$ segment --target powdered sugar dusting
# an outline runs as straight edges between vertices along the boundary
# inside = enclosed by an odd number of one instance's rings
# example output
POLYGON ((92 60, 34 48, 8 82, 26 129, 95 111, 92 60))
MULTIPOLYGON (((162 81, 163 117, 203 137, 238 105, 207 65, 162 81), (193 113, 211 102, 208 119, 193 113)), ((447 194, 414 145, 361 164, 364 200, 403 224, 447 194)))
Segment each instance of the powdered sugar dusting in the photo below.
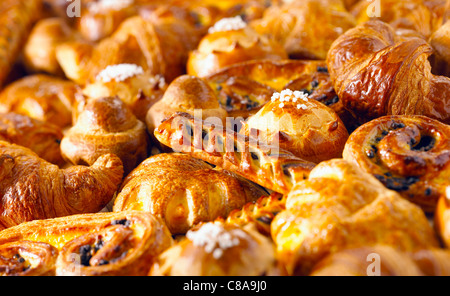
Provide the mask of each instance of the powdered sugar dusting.
POLYGON ((143 68, 137 65, 133 64, 120 64, 116 65, 111 65, 106 68, 97 75, 96 80, 101 81, 106 83, 115 80, 116 82, 120 82, 132 77, 145 73, 144 72, 143 68))
POLYGON ((222 19, 217 22, 213 26, 209 28, 208 33, 211 33, 225 31, 239 30, 244 28, 248 25, 247 24, 241 17, 242 16, 235 16, 237 17, 226 18, 222 19))
POLYGON ((293 91, 289 89, 285 89, 280 92, 277 92, 272 95, 271 100, 273 102, 278 101, 280 102, 279 107, 282 108, 285 106, 285 102, 291 102, 295 103, 300 102, 296 105, 297 109, 302 109, 306 111, 307 107, 304 103, 299 103, 301 102, 308 102, 308 95, 303 92, 299 91, 293 91))

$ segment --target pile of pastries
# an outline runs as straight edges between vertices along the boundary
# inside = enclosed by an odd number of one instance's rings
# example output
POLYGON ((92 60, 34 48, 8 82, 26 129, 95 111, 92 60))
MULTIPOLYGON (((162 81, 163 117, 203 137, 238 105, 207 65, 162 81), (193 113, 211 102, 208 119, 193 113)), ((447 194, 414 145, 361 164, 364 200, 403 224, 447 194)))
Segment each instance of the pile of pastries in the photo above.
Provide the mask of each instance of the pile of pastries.
POLYGON ((450 275, 450 61, 450 0, 195 0, 191 1, 173 0, 4 0, 0 1, 0 235, 0 275, 32 276, 86 275, 91 276, 245 276, 450 275))

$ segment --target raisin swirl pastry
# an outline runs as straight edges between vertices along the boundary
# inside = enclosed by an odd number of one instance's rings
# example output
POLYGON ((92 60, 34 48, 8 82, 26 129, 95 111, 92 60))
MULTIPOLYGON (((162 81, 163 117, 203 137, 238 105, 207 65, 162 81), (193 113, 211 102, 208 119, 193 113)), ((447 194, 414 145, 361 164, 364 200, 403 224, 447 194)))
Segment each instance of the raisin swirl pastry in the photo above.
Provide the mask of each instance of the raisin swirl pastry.
POLYGON ((70 81, 57 77, 44 74, 36 74, 24 77, 6 86, 0 93, 0 112, 13 112, 56 125, 62 128, 66 128, 72 124, 72 108, 78 88, 76 84, 70 81))
POLYGON ((61 155, 60 147, 60 143, 63 137, 63 132, 61 128, 55 125, 12 112, 7 113, 0 113, 0 140, 5 141, 29 148, 33 151, 40 157, 49 162, 60 166, 65 163, 61 155))
POLYGON ((345 108, 351 112, 363 123, 375 118, 386 115, 424 115, 449 124, 450 78, 433 74, 428 57, 433 53, 433 49, 424 39, 415 37, 403 38, 396 35, 393 27, 379 20, 372 20, 347 31, 335 41, 328 52, 327 61, 330 76, 336 91, 345 108))
POLYGON ((388 189, 374 177, 353 164, 342 159, 335 159, 319 163, 311 172, 308 179, 296 183, 286 198, 286 209, 275 216, 271 224, 271 235, 277 247, 278 258, 285 264, 289 274, 302 275, 308 275, 315 264, 330 254, 344 249, 381 244, 393 246, 399 250, 407 252, 439 247, 438 239, 433 229, 421 208, 403 198, 396 192, 388 189))
POLYGON ((352 162, 374 176, 388 188, 399 192, 403 197, 420 206, 427 212, 434 212, 439 195, 445 194, 446 188, 449 184, 448 180, 450 172, 450 126, 424 116, 385 116, 373 120, 359 127, 349 138, 344 149, 343 156, 346 160, 352 162))
POLYGON ((74 126, 67 130, 61 142, 61 151, 63 158, 75 165, 91 165, 96 162, 99 157, 106 154, 113 154, 119 157, 123 164, 125 174, 127 174, 137 166, 142 161, 147 158, 148 138, 146 128, 144 123, 137 119, 131 111, 121 99, 117 97, 102 97, 89 100, 80 113, 74 126))
POLYGON ((345 126, 339 117, 334 111, 318 101, 309 98, 305 93, 287 89, 278 93, 274 93, 272 100, 264 105, 256 114, 251 116, 244 122, 240 133, 257 138, 261 141, 270 143, 276 141, 281 149, 288 151, 300 158, 316 163, 333 158, 340 158, 346 142, 348 138, 348 132, 345 126))
MULTIPOLYGON (((165 224, 159 219, 148 212, 138 211, 126 211, 115 213, 95 213, 74 215, 63 217, 26 222, 0 232, 0 248, 13 244, 19 247, 31 244, 38 244, 50 246, 58 251, 57 259, 53 261, 53 266, 48 265, 49 269, 57 276, 141 276, 146 275, 155 257, 173 244, 173 240, 165 224)), ((10 260, 14 260, 14 254, 10 252, 10 260)))
POLYGON ((247 179, 273 191, 284 194, 288 193, 295 183, 308 177, 309 173, 315 164, 297 157, 287 151, 280 149, 278 145, 260 143, 255 139, 236 132, 232 129, 200 120, 187 113, 177 113, 161 123, 154 133, 156 139, 164 145, 171 147, 174 151, 186 153, 229 171, 233 172, 247 179))
POLYGON ((220 20, 209 29, 207 34, 201 39, 196 49, 190 53, 187 63, 187 73, 194 76, 203 77, 213 74, 219 70, 236 63, 252 60, 260 60, 265 59, 274 60, 287 59, 287 55, 282 46, 270 39, 258 33, 244 22, 240 16, 230 18, 225 18, 220 20))
POLYGON ((112 210, 116 212, 127 210, 139 210, 151 212, 163 219, 168 227, 172 234, 184 234, 195 224, 205 221, 211 221, 219 217, 226 217, 232 210, 240 208, 246 204, 266 195, 266 191, 252 183, 220 168, 215 168, 201 160, 185 154, 171 153, 163 153, 152 156, 144 161, 126 177, 119 190, 112 210))
POLYGON ((25 241, 17 241, 6 243, 0 245, 0 275, 5 276, 53 276, 58 253, 57 249, 51 245, 46 243, 29 241, 23 240, 25 241))
POLYGON ((188 231, 185 238, 178 242, 158 256, 150 270, 149 275, 154 276, 238 276, 283 275, 284 270, 278 263, 275 256, 274 246, 270 239, 260 234, 250 224, 242 228, 234 225, 226 224, 217 221, 204 223, 197 225, 188 231))
POLYGON ((28 148, 6 142, 0 140, 0 194, 2 198, 0 204, 0 229, 7 228, 30 220, 51 218, 83 213, 98 212, 111 200, 123 177, 123 166, 121 161, 117 156, 108 154, 101 157, 91 166, 74 166, 63 169, 44 160, 28 148))
POLYGON ((366 276, 370 275, 391 276, 450 276, 450 254, 447 250, 435 248, 431 249, 427 249, 411 252, 403 252, 396 249, 395 247, 386 245, 376 245, 342 250, 328 256, 315 265, 309 276, 366 276))

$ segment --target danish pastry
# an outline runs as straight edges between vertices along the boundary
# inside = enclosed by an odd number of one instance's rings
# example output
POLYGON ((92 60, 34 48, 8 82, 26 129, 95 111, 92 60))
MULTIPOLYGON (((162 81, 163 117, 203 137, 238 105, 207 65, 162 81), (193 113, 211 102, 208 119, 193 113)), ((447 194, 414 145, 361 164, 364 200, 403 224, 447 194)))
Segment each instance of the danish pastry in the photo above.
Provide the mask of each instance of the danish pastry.
POLYGON ((438 198, 446 192, 450 170, 450 126, 424 116, 397 116, 391 115, 375 119, 359 127, 355 132, 351 134, 346 144, 343 154, 344 159, 357 165, 365 171, 371 174, 390 189, 399 192, 403 197, 420 206, 427 212, 434 212, 438 198))
POLYGON ((283 269, 277 263, 273 244, 270 239, 258 233, 251 225, 241 228, 233 225, 225 224, 218 222, 209 222, 207 223, 202 223, 189 230, 186 234, 186 238, 170 247, 164 253, 160 254, 150 270, 149 275, 156 276, 241 276, 283 275, 283 269))
POLYGON ((351 163, 341 159, 335 159, 319 163, 311 172, 308 180, 297 182, 286 197, 286 209, 275 216, 271 224, 271 235, 277 247, 278 258, 285 264, 289 274, 308 275, 315 264, 326 256, 342 249, 382 244, 394 246, 401 251, 413 251, 430 248, 438 248, 439 244, 434 231, 423 211, 417 206, 404 199, 396 192, 388 189, 374 177, 351 163))
POLYGON ((35 74, 26 76, 6 86, 0 93, 0 112, 13 112, 56 125, 62 128, 66 128, 72 124, 72 108, 78 88, 76 84, 70 81, 60 78, 44 74, 35 74))
POLYGON ((114 203, 113 211, 134 210, 141 210, 151 212, 158 216, 162 217, 172 234, 183 234, 194 225, 200 222, 213 220, 219 217, 226 217, 232 210, 240 208, 245 204, 254 201, 267 193, 261 188, 234 174, 212 166, 200 160, 186 154, 170 153, 163 153, 151 157, 144 161, 132 172, 126 178, 120 188, 114 203))
POLYGON ((148 138, 145 124, 137 119, 121 99, 117 97, 106 97, 93 99, 88 101, 80 113, 76 122, 65 134, 61 142, 61 152, 63 157, 72 164, 81 165, 91 165, 96 162, 99 157, 105 154, 113 154, 119 157, 122 161, 125 175, 129 173, 142 161, 147 158, 148 138))
POLYGON ((280 148, 290 152, 300 158, 316 163, 333 158, 338 158, 342 157, 342 152, 349 135, 343 123, 339 117, 334 111, 323 104, 313 99, 309 99, 306 93, 298 91, 293 91, 286 89, 279 93, 277 92, 272 96, 272 100, 264 105, 256 114, 249 117, 244 123, 240 132, 248 136, 252 136, 260 141, 271 143, 278 142, 280 148))
POLYGON ((162 144, 171 148, 175 151, 186 153, 229 171, 233 172, 258 184, 273 191, 283 194, 287 194, 295 183, 308 177, 309 173, 315 164, 297 157, 287 151, 280 149, 278 145, 267 143, 258 143, 256 139, 240 134, 229 128, 196 119, 191 115, 186 113, 177 113, 161 123, 154 131, 155 138, 162 144))
MULTIPOLYGON (((26 222, 4 230, 0 232, 0 248, 24 248, 29 245, 42 246, 48 249, 58 251, 57 258, 51 255, 52 262, 41 255, 31 261, 26 260, 22 263, 25 267, 32 266, 29 270, 38 269, 35 262, 42 258, 43 263, 48 262, 46 266, 50 275, 67 276, 71 275, 78 276, 142 276, 147 274, 155 257, 173 244, 173 240, 167 228, 161 220, 147 212, 139 211, 126 211, 115 213, 95 213, 74 215, 63 217, 26 222)), ((17 260, 14 253, 10 252, 5 259, 9 261, 17 260)), ((29 250, 36 254, 39 249, 29 250)))
POLYGON ((0 140, 5 141, 29 148, 33 151, 40 157, 49 162, 61 166, 65 164, 60 151, 60 143, 63 137, 63 133, 61 128, 55 125, 31 118, 27 116, 14 113, 0 113, 0 140))
POLYGON ((299 59, 312 59, 325 60, 330 47, 337 37, 349 29, 356 25, 356 21, 352 15, 346 10, 341 0, 305 0, 301 1, 291 1, 278 5, 273 5, 266 10, 263 17, 253 21, 250 25, 259 33, 265 35, 279 43, 284 47, 289 57, 299 59))
POLYGON ((73 166, 66 169, 62 169, 38 157, 34 152, 27 148, 0 140, 0 194, 2 198, 0 205, 1 216, 0 221, 0 229, 7 228, 30 220, 51 218, 76 214, 100 211, 111 200, 123 177, 123 167, 119 158, 110 154, 100 157, 91 167, 79 166, 73 166))
POLYGON ((371 275, 388 276, 446 276, 450 275, 450 253, 446 250, 434 248, 421 250, 413 252, 402 252, 391 246, 383 245, 378 245, 370 247, 363 247, 343 250, 330 255, 314 266, 311 276, 330 276, 334 275, 347 276, 367 276, 371 275))
POLYGON ((450 78, 432 74, 428 58, 433 52, 432 48, 423 38, 410 38, 398 40, 394 30, 390 25, 378 20, 372 20, 347 31, 334 42, 328 54, 327 61, 331 79, 337 93, 345 108, 351 111, 362 123, 384 115, 424 115, 446 123, 450 122, 448 109, 450 94, 450 78))
POLYGON ((239 15, 235 17, 222 19, 209 28, 208 33, 200 41, 196 49, 190 53, 187 63, 187 73, 194 76, 203 77, 213 74, 219 70, 236 63, 252 60, 258 60, 267 59, 274 60, 287 59, 287 55, 282 46, 270 39, 264 36, 259 34, 244 21, 239 15))
POLYGON ((191 114, 197 116, 196 112, 200 113, 201 119, 206 120, 210 118, 218 119, 223 126, 226 122, 227 112, 219 105, 217 97, 209 85, 201 78, 189 75, 181 75, 170 84, 161 99, 150 107, 146 116, 146 121, 147 127, 151 135, 155 129, 160 125, 162 121, 177 112, 186 112, 191 114))

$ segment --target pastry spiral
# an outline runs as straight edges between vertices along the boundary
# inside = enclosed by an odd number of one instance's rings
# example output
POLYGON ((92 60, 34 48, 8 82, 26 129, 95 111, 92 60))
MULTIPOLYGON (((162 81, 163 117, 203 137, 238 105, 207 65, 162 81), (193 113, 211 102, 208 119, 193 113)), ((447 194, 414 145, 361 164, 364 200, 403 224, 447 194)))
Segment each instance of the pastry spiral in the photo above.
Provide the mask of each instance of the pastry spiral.
POLYGON ((117 97, 105 97, 88 100, 86 104, 82 109, 74 126, 69 129, 65 134, 61 142, 61 152, 63 157, 72 164, 81 165, 91 165, 101 156, 105 154, 113 154, 119 157, 123 163, 124 173, 127 174, 139 164, 143 160, 147 158, 148 138, 144 123, 138 120, 122 100, 117 97))
POLYGON ((345 108, 352 112, 362 123, 375 118, 386 115, 424 115, 449 124, 450 78, 432 74, 430 62, 426 59, 433 53, 433 49, 424 39, 415 37, 407 38, 398 37, 391 26, 381 21, 375 20, 367 22, 347 31, 335 41, 328 52, 327 61, 330 76, 336 91, 345 108))
POLYGON ((346 144, 343 154, 344 159, 357 165, 365 171, 373 175, 389 189, 399 192, 403 197, 420 206, 427 212, 434 212, 438 198, 445 193, 446 188, 449 184, 450 168, 450 126, 424 116, 395 116, 391 115, 375 119, 359 127, 355 132, 351 134, 346 144))
POLYGON ((158 141, 178 152, 186 153, 244 177, 268 189, 284 194, 288 193, 292 187, 297 181, 305 179, 315 164, 297 157, 291 153, 281 149, 276 145, 259 143, 254 139, 238 133, 228 128, 196 119, 192 115, 185 113, 177 113, 161 123, 154 133, 158 141))
POLYGON ((342 157, 342 153, 345 144, 348 138, 348 131, 340 118, 334 111, 323 104, 313 99, 309 99, 307 94, 297 91, 286 90, 274 94, 271 101, 267 103, 255 114, 249 117, 244 123, 240 132, 248 136, 252 136, 264 142, 270 143, 277 141, 281 149, 288 151, 300 158, 316 163, 333 158, 337 158, 342 157))
POLYGON ((90 167, 80 166, 73 166, 66 169, 62 169, 38 157, 34 152, 27 148, 6 142, 0 140, 0 194, 2 198, 0 204, 0 229, 10 227, 30 220, 51 218, 83 213, 98 212, 111 200, 123 177, 123 168, 121 160, 114 155, 109 154, 101 157, 90 167))
POLYGON ((139 210, 151 212, 163 219, 170 230, 172 234, 183 234, 197 223, 214 220, 218 217, 225 217, 232 211, 267 194, 263 189, 229 172, 211 166, 203 161, 185 154, 171 153, 163 153, 151 157, 144 161, 132 172, 126 177, 119 190, 114 203, 113 211, 117 212, 127 210, 139 210))
POLYGON ((423 249, 439 247, 437 238, 423 211, 417 206, 404 199, 396 191, 389 190, 374 177, 353 164, 342 159, 334 159, 319 163, 310 173, 309 179, 296 183, 286 198, 286 209, 275 216, 271 224, 271 235, 277 247, 277 254, 281 261, 285 264, 289 274, 308 275, 315 264, 326 256, 342 249, 382 244, 394 246, 401 251, 414 251, 423 249))
POLYGON ((157 276, 249 276, 274 275, 283 275, 283 269, 279 266, 275 256, 274 247, 270 239, 260 234, 250 224, 242 228, 234 225, 225 224, 218 222, 210 222, 206 223, 202 223, 189 230, 186 237, 158 256, 148 275, 157 276))
POLYGON ((33 151, 40 157, 49 162, 60 166, 64 164, 60 149, 60 143, 63 137, 63 132, 61 128, 57 126, 31 118, 27 116, 11 112, 9 113, 0 113, 0 140, 5 141, 29 148, 33 151))
POLYGON ((35 74, 26 76, 6 86, 0 93, 0 112, 13 112, 29 116, 29 117, 53 124, 65 129, 72 124, 72 106, 75 100, 75 96, 78 91, 77 85, 70 81, 60 78, 44 74, 35 74))
POLYGON ((173 240, 167 228, 162 221, 148 212, 138 211, 126 211, 115 213, 98 213, 74 215, 63 217, 26 222, 0 232, 0 248, 13 244, 19 247, 31 244, 50 246, 58 251, 53 266, 48 265, 49 269, 57 276, 66 276, 70 275, 81 276, 142 276, 147 274, 155 257, 173 244, 173 240))

